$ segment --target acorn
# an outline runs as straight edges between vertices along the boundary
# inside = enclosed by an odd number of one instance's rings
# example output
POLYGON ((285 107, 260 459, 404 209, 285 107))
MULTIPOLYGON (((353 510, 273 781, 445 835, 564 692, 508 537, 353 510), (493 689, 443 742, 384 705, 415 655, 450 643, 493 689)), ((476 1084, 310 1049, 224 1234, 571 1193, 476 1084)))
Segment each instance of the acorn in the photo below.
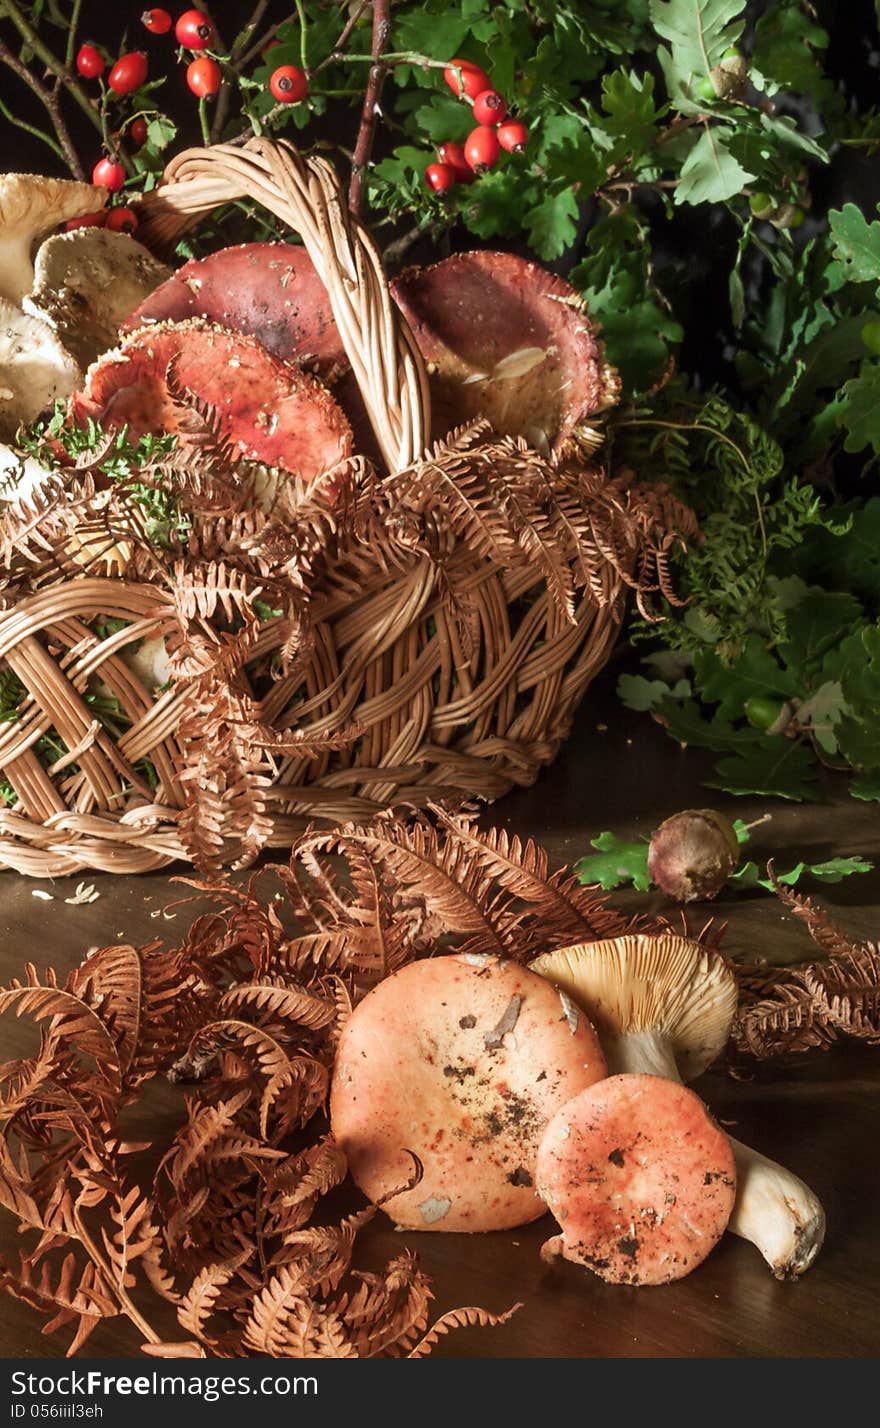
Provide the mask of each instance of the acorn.
POLYGON ((648 855, 648 872, 653 883, 675 901, 683 903, 714 898, 739 863, 739 842, 734 826, 728 818, 712 809, 688 810, 676 813, 662 823, 652 834, 648 855))

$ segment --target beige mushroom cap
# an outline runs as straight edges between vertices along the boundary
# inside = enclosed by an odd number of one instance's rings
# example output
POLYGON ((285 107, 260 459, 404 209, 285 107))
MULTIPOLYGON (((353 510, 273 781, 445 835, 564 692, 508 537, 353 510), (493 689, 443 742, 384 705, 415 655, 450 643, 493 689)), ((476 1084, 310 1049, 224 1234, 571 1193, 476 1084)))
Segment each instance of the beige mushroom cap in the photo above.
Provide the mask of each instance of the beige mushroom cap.
POLYGON ((24 301, 25 310, 46 317, 84 370, 118 342, 120 326, 154 289, 171 276, 171 269, 153 257, 137 240, 125 233, 90 227, 50 236, 36 253, 34 287, 24 301))
POLYGON ((16 306, 0 298, 0 438, 11 438, 21 424, 33 421, 57 399, 66 397, 81 384, 82 375, 76 362, 47 323, 25 314, 16 306))
POLYGON ((65 220, 102 208, 107 196, 106 189, 77 181, 27 174, 5 174, 0 177, 0 297, 17 304, 30 291, 34 277, 32 255, 37 243, 65 220))
POLYGON ((566 947, 541 956, 530 964, 532 970, 548 978, 583 1008, 603 1038, 656 1031, 668 1038, 681 1076, 686 1081, 696 1077, 717 1058, 727 1043, 738 1000, 734 975, 722 958, 699 942, 672 933, 655 935, 637 934, 566 947))

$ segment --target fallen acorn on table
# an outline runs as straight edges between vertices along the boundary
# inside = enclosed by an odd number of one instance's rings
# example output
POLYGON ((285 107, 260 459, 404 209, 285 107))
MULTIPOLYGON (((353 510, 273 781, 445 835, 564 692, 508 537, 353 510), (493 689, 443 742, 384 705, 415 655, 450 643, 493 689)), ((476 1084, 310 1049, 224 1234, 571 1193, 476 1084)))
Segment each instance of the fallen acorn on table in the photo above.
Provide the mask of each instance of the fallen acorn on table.
POLYGON ((687 809, 675 814, 663 821, 651 835, 647 861, 648 874, 657 887, 675 900, 683 903, 714 898, 738 866, 740 859, 740 842, 734 825, 724 814, 712 809, 687 809))

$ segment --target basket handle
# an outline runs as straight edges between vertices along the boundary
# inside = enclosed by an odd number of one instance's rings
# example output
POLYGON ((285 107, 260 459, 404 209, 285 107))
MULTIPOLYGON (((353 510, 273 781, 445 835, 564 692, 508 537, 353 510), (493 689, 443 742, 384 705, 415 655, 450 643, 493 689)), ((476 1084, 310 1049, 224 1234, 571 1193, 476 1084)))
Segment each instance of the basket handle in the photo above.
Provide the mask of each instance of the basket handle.
POLYGON ((313 156, 304 158, 290 141, 255 138, 242 146, 225 144, 183 151, 168 164, 161 185, 143 198, 138 237, 148 245, 169 246, 204 213, 241 196, 255 199, 298 233, 326 289, 341 338, 359 386, 374 433, 391 472, 401 470, 422 456, 430 433, 430 402, 425 365, 408 324, 391 299, 378 250, 364 227, 349 213, 336 171, 326 160, 313 156))

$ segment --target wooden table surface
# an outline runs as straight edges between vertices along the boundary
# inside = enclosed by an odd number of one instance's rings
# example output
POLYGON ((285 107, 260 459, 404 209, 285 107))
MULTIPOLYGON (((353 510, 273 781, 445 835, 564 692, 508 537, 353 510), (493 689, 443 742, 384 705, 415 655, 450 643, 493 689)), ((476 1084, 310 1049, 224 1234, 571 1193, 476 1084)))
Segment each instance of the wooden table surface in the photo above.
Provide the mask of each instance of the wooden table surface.
MULTIPOLYGON (((359 1238, 355 1264, 370 1269, 410 1244, 434 1279, 437 1311, 474 1302, 496 1311, 522 1300, 519 1313, 502 1329, 459 1332, 441 1343, 438 1354, 473 1357, 872 1357, 880 1353, 880 1236, 876 1218, 880 1173, 877 1105, 880 1091, 880 1051, 851 1041, 832 1050, 756 1065, 747 1079, 732 1079, 721 1064, 696 1085, 714 1112, 738 1137, 791 1167, 817 1191, 829 1215, 826 1245, 814 1267, 797 1283, 777 1283, 753 1246, 727 1235, 698 1270, 678 1284, 652 1288, 610 1286, 574 1264, 543 1265, 537 1250, 552 1229, 549 1217, 519 1230, 471 1238, 445 1234, 398 1235, 381 1215, 359 1238)), ((802 855, 864 854, 878 863, 873 873, 814 890, 852 936, 876 939, 880 904, 880 819, 876 805, 853 801, 831 781, 824 803, 801 807, 776 800, 731 799, 700 787, 708 763, 697 751, 680 751, 646 718, 621 711, 611 695, 613 675, 607 675, 588 700, 559 762, 531 790, 515 791, 487 817, 544 843, 555 866, 587 852, 589 838, 607 827, 623 834, 646 834, 669 812, 710 802, 748 820, 770 810, 773 820, 755 833, 755 854, 774 855, 780 868, 802 855)), ((6 983, 28 959, 66 973, 91 945, 175 937, 187 910, 170 920, 161 913, 181 892, 164 872, 139 879, 92 876, 101 898, 88 906, 64 904, 78 878, 40 884, 5 872, 0 877, 0 982, 6 983), (52 892, 53 902, 33 897, 36 886, 52 892)), ((810 958, 814 950, 802 927, 768 894, 722 895, 713 910, 730 922, 724 950, 737 957, 787 962, 810 958)), ((0 1355, 53 1357, 63 1354, 70 1333, 43 1338, 40 1317, 5 1294, 0 1297, 0 1355)), ((99 1325, 86 1350, 90 1356, 138 1355, 139 1336, 124 1320, 99 1325)), ((162 1130, 180 1095, 179 1089, 157 1083, 136 1128, 139 1136, 162 1130)), ((19 1025, 3 1018, 1 1055, 21 1054, 19 1025)), ((16 1258, 14 1224, 5 1211, 0 1221, 0 1254, 16 1258)), ((626 894, 620 901, 646 909, 667 906, 657 894, 626 894)), ((153 1318, 170 1339, 182 1334, 161 1314, 153 1318)))

